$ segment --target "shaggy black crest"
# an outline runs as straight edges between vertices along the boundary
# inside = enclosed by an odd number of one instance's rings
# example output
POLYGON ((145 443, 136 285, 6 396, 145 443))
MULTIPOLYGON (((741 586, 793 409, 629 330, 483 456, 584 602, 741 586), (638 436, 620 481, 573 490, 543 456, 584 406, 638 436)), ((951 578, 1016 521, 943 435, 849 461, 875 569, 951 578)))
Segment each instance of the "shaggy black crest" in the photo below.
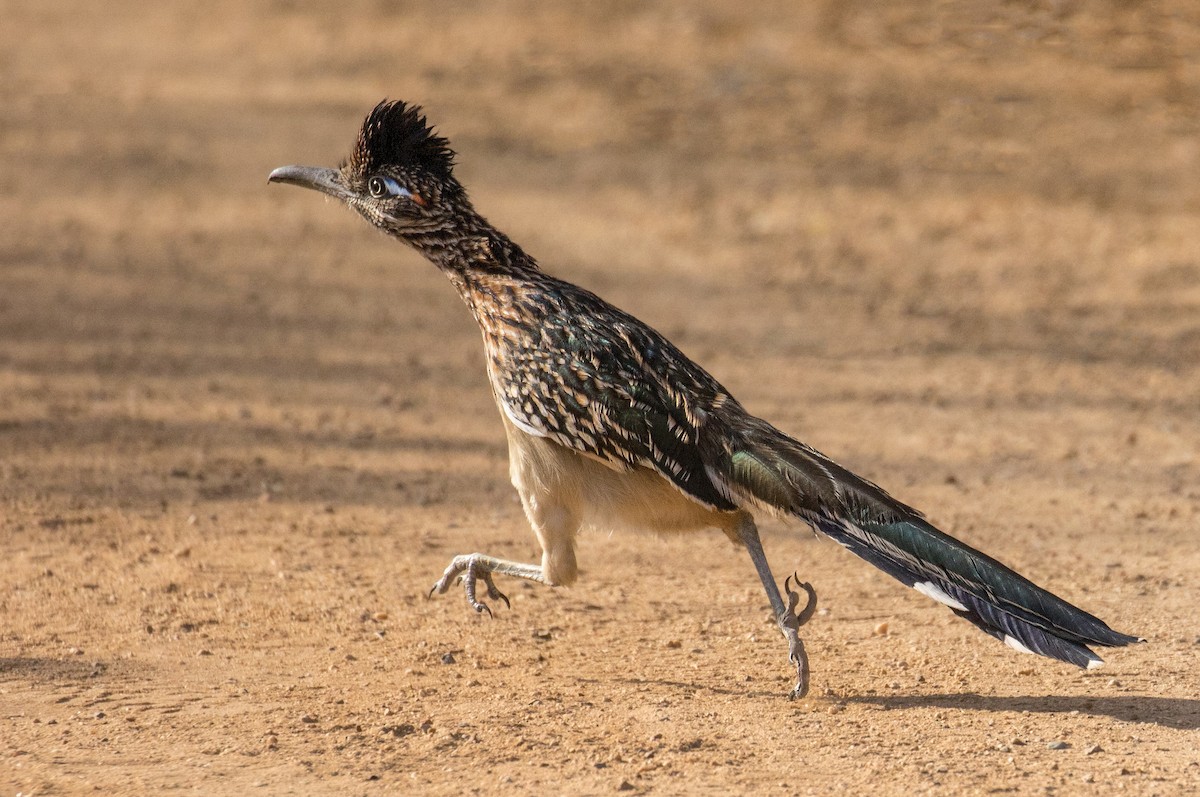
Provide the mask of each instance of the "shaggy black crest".
POLYGON ((438 177, 449 177, 454 164, 455 155, 446 138, 436 135, 419 106, 406 104, 402 101, 389 102, 385 100, 377 105, 365 119, 355 148, 350 160, 350 166, 360 174, 368 175, 386 166, 418 167, 438 177))

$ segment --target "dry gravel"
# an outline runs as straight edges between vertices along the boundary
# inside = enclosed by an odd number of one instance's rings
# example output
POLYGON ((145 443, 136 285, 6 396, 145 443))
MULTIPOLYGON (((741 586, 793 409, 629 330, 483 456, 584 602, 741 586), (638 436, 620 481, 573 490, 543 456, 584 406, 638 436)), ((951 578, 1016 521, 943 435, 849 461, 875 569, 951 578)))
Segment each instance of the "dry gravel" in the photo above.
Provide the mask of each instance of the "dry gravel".
POLYGON ((1200 446, 1200 17, 1191 3, 954 4, 880 12, 863 3, 564 4, 521 2, 97 4, 63 0, 7 6, 0 32, 0 598, 0 789, 5 794, 732 794, 1188 794, 1200 789, 1197 592, 1200 446), (753 409, 928 511, 933 520, 1150 644, 1108 653, 1109 666, 1091 673, 1016 654, 802 529, 766 523, 767 551, 779 575, 796 570, 818 587, 824 610, 805 631, 815 669, 813 697, 789 704, 785 655, 749 562, 718 534, 665 539, 622 534, 581 540, 582 582, 567 591, 508 584, 514 607, 481 620, 455 595, 424 597, 452 554, 477 550, 529 560, 537 551, 507 480, 503 434, 488 392, 476 330, 441 275, 343 211, 302 192, 266 186, 267 171, 286 162, 333 163, 346 154, 361 115, 383 96, 421 100, 455 143, 478 206, 553 271, 596 290, 665 331, 753 409))

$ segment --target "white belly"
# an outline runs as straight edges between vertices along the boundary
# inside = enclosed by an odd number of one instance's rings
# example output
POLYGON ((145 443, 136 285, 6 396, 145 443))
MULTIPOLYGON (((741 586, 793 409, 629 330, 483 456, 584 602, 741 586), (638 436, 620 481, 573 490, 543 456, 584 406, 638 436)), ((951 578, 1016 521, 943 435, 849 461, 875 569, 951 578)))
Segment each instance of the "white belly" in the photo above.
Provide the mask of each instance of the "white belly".
POLYGON ((506 415, 504 419, 509 441, 511 481, 528 506, 531 500, 538 505, 559 505, 577 518, 579 526, 602 530, 620 528, 667 533, 713 528, 730 529, 736 514, 713 510, 692 500, 656 472, 644 467, 623 471, 569 449, 545 437, 534 436, 516 427, 506 415))

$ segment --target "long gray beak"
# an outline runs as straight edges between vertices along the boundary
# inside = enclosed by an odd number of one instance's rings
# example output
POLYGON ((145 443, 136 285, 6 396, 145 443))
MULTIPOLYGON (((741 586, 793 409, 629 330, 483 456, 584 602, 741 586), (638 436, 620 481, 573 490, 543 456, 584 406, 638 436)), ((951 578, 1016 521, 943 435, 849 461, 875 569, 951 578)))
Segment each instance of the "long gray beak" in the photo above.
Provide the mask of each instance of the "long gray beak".
POLYGON ((342 182, 340 173, 336 170, 328 168, 291 165, 277 168, 271 172, 268 178, 268 182, 291 184, 315 190, 344 201, 350 198, 351 194, 342 182))

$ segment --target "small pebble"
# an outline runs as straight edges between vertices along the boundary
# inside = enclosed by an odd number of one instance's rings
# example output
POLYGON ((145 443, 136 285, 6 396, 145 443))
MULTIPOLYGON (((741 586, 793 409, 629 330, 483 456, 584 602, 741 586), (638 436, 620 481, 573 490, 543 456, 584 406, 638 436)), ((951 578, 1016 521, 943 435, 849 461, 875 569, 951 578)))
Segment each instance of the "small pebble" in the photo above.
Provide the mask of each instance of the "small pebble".
POLYGON ((1093 744, 1085 750, 1085 755, 1091 755, 1103 752, 1103 748, 1097 744, 1093 744))
POLYGON ((318 719, 314 716, 310 714, 304 714, 300 719, 301 722, 307 724, 313 724, 318 722, 318 719))
POLYGON ((888 634, 889 630, 889 624, 886 622, 881 622, 875 626, 873 631, 874 635, 879 636, 883 636, 888 634))
POLYGON ((1047 748, 1053 750, 1062 750, 1070 748, 1070 744, 1064 741, 1058 740, 1051 742, 1047 744, 1047 748))
POLYGON ((447 652, 441 656, 441 662, 446 665, 455 664, 456 660, 454 656, 451 652, 447 652))
POLYGON ((627 780, 623 780, 617 788, 617 791, 631 791, 636 788, 627 780))

